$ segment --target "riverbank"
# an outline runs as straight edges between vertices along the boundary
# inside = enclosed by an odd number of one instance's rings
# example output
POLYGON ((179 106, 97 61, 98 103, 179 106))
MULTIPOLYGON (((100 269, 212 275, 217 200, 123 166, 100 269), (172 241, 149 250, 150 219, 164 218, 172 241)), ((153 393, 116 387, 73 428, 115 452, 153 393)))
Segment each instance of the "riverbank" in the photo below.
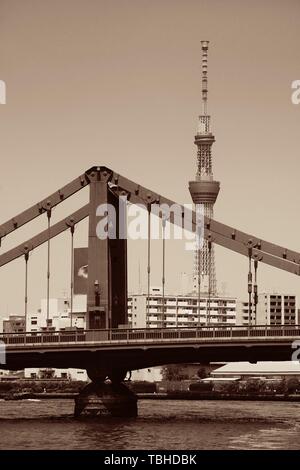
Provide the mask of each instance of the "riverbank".
POLYGON ((137 394, 139 399, 162 400, 206 400, 211 401, 215 400, 220 401, 220 400, 235 401, 277 401, 296 402, 300 402, 300 395, 285 395, 281 394, 273 395, 257 395, 235 394, 231 394, 211 393, 207 394, 194 392, 169 392, 171 393, 143 394, 137 394))
MULTIPOLYGON (((221 401, 219 400, 234 401, 268 401, 300 402, 300 395, 289 395, 279 394, 273 395, 235 394, 213 393, 182 392, 159 393, 136 393, 138 399, 143 400, 207 400, 211 401, 214 400, 221 401)), ((34 400, 75 399, 78 393, 70 392, 53 392, 35 393, 30 392, 26 393, 0 394, 0 399, 7 401, 34 400)))

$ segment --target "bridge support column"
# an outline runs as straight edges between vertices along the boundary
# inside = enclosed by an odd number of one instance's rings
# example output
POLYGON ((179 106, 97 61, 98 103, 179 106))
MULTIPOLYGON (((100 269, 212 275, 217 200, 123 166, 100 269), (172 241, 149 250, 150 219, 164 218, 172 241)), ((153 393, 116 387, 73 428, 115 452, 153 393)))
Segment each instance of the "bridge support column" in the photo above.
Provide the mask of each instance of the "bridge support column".
POLYGON ((87 323, 87 329, 98 329, 117 328, 121 325, 127 324, 127 249, 126 230, 126 198, 120 198, 110 190, 108 184, 111 174, 106 168, 98 167, 89 172, 90 186, 89 225, 88 262, 87 323), (106 232, 108 236, 104 237, 97 234, 97 225, 101 219, 107 220, 106 232), (109 209, 113 207, 114 217, 109 209))
POLYGON ((76 418, 80 417, 103 417, 107 416, 116 417, 125 417, 127 418, 136 417, 138 413, 137 406, 137 397, 123 382, 126 372, 119 370, 111 371, 108 377, 105 371, 94 371, 88 371, 88 374, 92 381, 85 387, 75 399, 75 406, 74 415, 76 418), (109 377, 109 384, 104 380, 109 377))

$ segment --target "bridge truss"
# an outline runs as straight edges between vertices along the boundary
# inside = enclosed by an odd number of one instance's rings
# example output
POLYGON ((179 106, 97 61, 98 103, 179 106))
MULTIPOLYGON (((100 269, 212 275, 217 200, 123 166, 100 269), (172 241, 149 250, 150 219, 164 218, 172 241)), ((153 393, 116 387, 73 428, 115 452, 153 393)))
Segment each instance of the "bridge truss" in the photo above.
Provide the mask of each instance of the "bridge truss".
MULTIPOLYGON (((100 315, 101 319, 100 328, 117 328, 121 324, 127 324, 127 261, 126 238, 100 240, 96 234, 97 217, 96 213, 98 205, 108 203, 113 204, 118 217, 120 196, 126 198, 129 203, 136 204, 144 203, 150 212, 152 204, 166 205, 171 208, 175 202, 132 181, 103 166, 94 166, 65 186, 23 212, 4 223, 0 227, 0 242, 14 231, 45 213, 48 220, 48 228, 24 242, 0 255, 0 267, 5 265, 20 257, 24 257, 27 265, 29 253, 42 244, 47 243, 49 248, 50 239, 69 229, 73 235, 75 226, 85 218, 89 217, 88 264, 88 288, 87 295, 88 329, 92 326, 91 319, 94 314, 100 315), (52 209, 88 185, 90 189, 89 203, 55 224, 51 225, 51 217, 52 209)), ((248 292, 250 307, 253 287, 251 267, 253 262, 255 272, 260 262, 296 275, 300 276, 300 253, 261 239, 204 216, 204 234, 205 239, 249 258, 248 292)), ((182 220, 178 220, 171 211, 169 222, 173 224, 182 224, 187 218, 192 230, 196 232, 196 213, 181 205, 182 220)), ((254 283, 254 306, 257 302, 257 287, 254 283)), ((48 260, 48 298, 49 296, 49 258, 48 260)), ((25 300, 25 311, 27 308, 27 294, 25 300)), ((159 217, 163 217, 162 212, 158 212, 159 217)))

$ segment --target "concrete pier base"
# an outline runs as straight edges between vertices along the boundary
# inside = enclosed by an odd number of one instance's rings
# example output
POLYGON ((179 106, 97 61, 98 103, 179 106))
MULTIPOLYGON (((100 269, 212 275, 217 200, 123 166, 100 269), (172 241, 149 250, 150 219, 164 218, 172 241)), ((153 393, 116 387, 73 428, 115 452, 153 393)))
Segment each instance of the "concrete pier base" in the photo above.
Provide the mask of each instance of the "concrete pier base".
POLYGON ((137 396, 122 383, 106 383, 98 381, 96 382, 92 382, 85 387, 75 399, 75 409, 74 414, 76 418, 81 417, 98 417, 100 418, 105 416, 120 417, 136 417, 138 413, 137 406, 137 396))

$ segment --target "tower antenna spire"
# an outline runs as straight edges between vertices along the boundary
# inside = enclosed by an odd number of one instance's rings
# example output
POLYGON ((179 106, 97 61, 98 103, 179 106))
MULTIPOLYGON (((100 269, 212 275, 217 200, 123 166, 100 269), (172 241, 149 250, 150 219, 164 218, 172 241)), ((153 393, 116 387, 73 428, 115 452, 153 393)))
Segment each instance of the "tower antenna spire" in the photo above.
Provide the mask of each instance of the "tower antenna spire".
POLYGON ((203 111, 203 115, 207 115, 207 100, 208 91, 207 70, 208 51, 208 47, 209 41, 203 40, 201 41, 202 53, 202 99, 203 111))

